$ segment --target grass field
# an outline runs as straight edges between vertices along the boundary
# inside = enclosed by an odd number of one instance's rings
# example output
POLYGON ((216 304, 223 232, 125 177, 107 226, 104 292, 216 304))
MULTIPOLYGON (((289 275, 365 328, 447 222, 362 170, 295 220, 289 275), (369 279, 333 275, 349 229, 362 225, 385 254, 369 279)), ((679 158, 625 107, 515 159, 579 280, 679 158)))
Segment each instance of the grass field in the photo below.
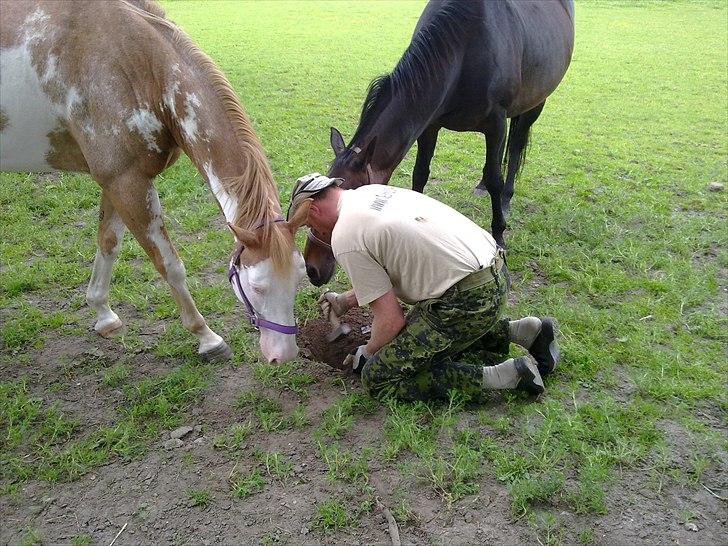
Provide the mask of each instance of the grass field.
MULTIPOLYGON (((195 359, 195 340, 182 328, 172 297, 137 244, 128 235, 112 280, 111 303, 128 326, 113 341, 96 338, 84 295, 93 262, 99 190, 87 176, 3 174, 0 192, 0 508, 0 543, 107 543, 128 523, 117 544, 140 542, 368 543, 389 541, 379 503, 389 507, 406 543, 725 543, 728 487, 728 192, 708 192, 708 184, 728 179, 728 9, 724 2, 577 2, 576 48, 570 69, 535 126, 526 166, 517 184, 507 239, 513 283, 510 316, 552 314, 561 322, 563 360, 539 401, 509 394, 492 396, 485 405, 473 406, 455 393, 448 404, 378 404, 365 397, 360 387, 319 363, 302 360, 276 367, 258 361, 257 346, 223 274, 231 242, 210 194, 186 157, 162 175, 157 184, 169 227, 186 266, 193 295, 212 327, 225 336, 236 354, 230 365, 206 365, 195 359), (182 449, 165 449, 170 430, 181 424, 198 425, 182 449)), ((393 67, 408 42, 424 2, 167 2, 164 8, 222 68, 237 91, 268 154, 285 204, 294 179, 313 170, 325 171, 332 155, 328 142, 330 124, 352 136, 369 80, 393 67)), ((483 226, 490 226, 490 201, 472 196, 484 159, 483 135, 441 132, 426 193, 453 206, 483 226)), ((299 323, 316 315, 314 287, 301 290, 296 303, 299 323)), ((415 154, 410 152, 393 176, 392 184, 408 188, 415 154)), ((333 286, 347 284, 340 272, 333 286)))

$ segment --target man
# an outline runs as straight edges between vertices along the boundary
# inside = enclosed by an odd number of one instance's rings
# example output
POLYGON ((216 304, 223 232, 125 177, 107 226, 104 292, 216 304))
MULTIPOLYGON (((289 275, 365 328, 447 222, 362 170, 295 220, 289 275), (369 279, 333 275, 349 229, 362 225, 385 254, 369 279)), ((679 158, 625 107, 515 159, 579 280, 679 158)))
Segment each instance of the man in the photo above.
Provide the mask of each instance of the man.
POLYGON ((297 179, 292 194, 289 216, 305 201, 309 201, 308 224, 315 236, 330 243, 335 258, 350 278, 353 289, 343 294, 325 292, 320 302, 339 318, 356 305, 370 305, 373 316, 370 340, 347 356, 345 362, 361 373, 363 386, 374 397, 381 399, 393 397, 403 400, 422 400, 447 397, 448 389, 458 389, 476 397, 489 389, 519 389, 538 395, 544 391, 542 377, 552 371, 559 357, 554 318, 527 317, 513 322, 501 317, 508 296, 503 254, 489 233, 452 208, 417 192, 384 185, 367 185, 352 191, 338 187, 342 181, 315 173, 297 179), (481 353, 483 365, 471 364, 458 360, 465 350, 481 353), (524 347, 530 354, 506 360, 510 341, 524 347), (398 300, 412 305, 410 312, 405 316, 398 300))

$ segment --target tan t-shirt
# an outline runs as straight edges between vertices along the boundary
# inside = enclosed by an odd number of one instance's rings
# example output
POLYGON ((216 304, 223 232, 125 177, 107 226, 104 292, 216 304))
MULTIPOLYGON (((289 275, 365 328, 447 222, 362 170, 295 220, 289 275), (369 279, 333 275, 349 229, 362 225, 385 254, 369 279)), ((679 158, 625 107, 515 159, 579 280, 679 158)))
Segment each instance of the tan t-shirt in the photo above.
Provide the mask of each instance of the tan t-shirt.
POLYGON ((392 288, 399 299, 411 303, 441 296, 446 290, 469 274, 492 263, 497 251, 497 245, 489 233, 455 210, 436 200, 414 191, 383 185, 369 185, 342 192, 339 204, 339 217, 332 233, 331 243, 334 255, 349 277, 359 304, 365 305, 378 298, 392 288))

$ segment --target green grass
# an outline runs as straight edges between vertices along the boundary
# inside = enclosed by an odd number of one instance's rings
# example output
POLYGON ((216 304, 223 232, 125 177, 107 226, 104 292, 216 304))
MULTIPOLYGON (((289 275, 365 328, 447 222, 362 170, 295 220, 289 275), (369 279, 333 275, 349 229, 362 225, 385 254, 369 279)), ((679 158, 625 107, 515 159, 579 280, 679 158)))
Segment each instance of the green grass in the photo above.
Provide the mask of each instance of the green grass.
POLYGON ((231 485, 232 493, 235 498, 244 499, 262 490, 266 483, 259 469, 253 469, 248 473, 241 475, 234 480, 231 485))
MULTIPOLYGON (((514 288, 510 316, 551 314, 561 322, 563 359, 538 403, 519 395, 495 394, 476 406, 456 395, 446 404, 376 404, 346 381, 319 381, 303 359, 280 367, 260 362, 256 340, 225 280, 225 266, 233 241, 219 225, 219 211, 191 163, 183 158, 156 181, 172 237, 186 265, 190 289, 202 313, 235 350, 233 365, 246 383, 229 420, 218 428, 211 444, 245 470, 231 476, 232 495, 243 499, 263 489, 268 481, 291 481, 289 454, 248 449, 267 439, 300 434, 302 455, 317 456, 323 470, 304 476, 315 486, 341 486, 345 493, 315 507, 317 530, 342 529, 355 521, 352 494, 371 504, 369 482, 374 468, 406 491, 392 510, 400 524, 417 521, 419 506, 411 491, 439 496, 445 509, 466 502, 486 486, 507 492, 514 523, 539 543, 593 543, 598 540, 592 522, 614 510, 609 499, 637 474, 657 497, 677 485, 692 494, 724 465, 726 450, 727 375, 728 192, 707 192, 710 181, 727 183, 728 161, 728 42, 724 2, 582 1, 577 3, 577 42, 571 67, 535 125, 527 162, 517 185, 507 239, 514 288), (570 527, 561 511, 582 519, 570 527), (365 424, 372 432, 364 439, 355 433, 365 424), (311 392, 329 394, 323 404, 311 392)), ((0 459, 2 495, 20 497, 26 480, 67 481, 113 460, 142 456, 161 431, 180 425, 196 402, 214 395, 221 368, 198 362, 194 337, 182 327, 172 297, 139 246, 127 234, 113 274, 110 302, 128 326, 114 341, 120 355, 69 357, 63 347, 97 343, 84 293, 94 255, 100 188, 85 176, 2 174, 0 191, 0 459), (108 411, 110 421, 98 425, 52 402, 82 379, 108 411), (137 356, 157 365, 151 374, 137 367, 137 356)), ((308 2, 305 10, 290 2, 169 2, 165 9, 223 69, 239 95, 266 150, 285 205, 294 179, 307 172, 325 170, 332 157, 328 143, 329 125, 336 125, 348 139, 353 134, 369 80, 393 67, 408 42, 424 2, 308 2)), ((471 195, 483 169, 483 136, 441 131, 426 193, 460 210, 482 226, 490 225, 490 201, 471 195)), ((298 323, 317 317, 317 289, 306 285, 295 298, 298 323)), ((394 172, 391 184, 409 188, 415 149, 394 172)), ((39 533, 31 526, 16 530, 16 542, 38 543, 39 533)), ((347 278, 339 271, 332 285, 346 289, 347 278)))
POLYGON ((193 506, 200 506, 204 507, 210 504, 212 500, 212 495, 206 490, 191 489, 187 491, 187 498, 191 501, 193 506))
POLYGON ((332 498, 317 505, 316 508, 317 513, 316 526, 324 530, 335 530, 343 528, 349 525, 350 519, 346 506, 336 499, 332 498))

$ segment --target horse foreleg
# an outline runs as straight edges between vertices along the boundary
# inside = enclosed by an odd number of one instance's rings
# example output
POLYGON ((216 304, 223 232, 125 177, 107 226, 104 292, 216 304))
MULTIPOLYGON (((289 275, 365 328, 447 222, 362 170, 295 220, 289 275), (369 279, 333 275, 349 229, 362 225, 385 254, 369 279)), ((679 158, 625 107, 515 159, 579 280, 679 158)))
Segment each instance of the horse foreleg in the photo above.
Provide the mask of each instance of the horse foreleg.
POLYGON ((186 285, 186 275, 184 266, 170 240, 163 222, 162 211, 157 192, 151 181, 142 177, 126 177, 116 180, 105 189, 109 192, 115 207, 126 225, 150 258, 156 268, 168 284, 179 309, 184 327, 195 334, 199 340, 198 354, 208 359, 228 359, 232 352, 222 338, 210 329, 199 312, 186 285))
POLYGON ((483 177, 473 193, 480 196, 486 191, 490 194, 492 210, 491 232, 494 238, 500 247, 505 247, 503 235, 506 225, 503 212, 501 195, 503 190, 503 181, 501 171, 501 166, 504 149, 506 122, 505 111, 492 116, 485 130, 486 150, 486 159, 483 171, 483 177))
POLYGON ((114 311, 109 306, 108 297, 113 264, 119 253, 125 229, 123 222, 106 194, 102 192, 97 240, 98 247, 95 258, 91 278, 87 289, 86 300, 89 306, 96 311, 97 321, 94 328, 101 336, 106 337, 122 326, 122 322, 114 311))
POLYGON ((429 177, 431 160, 433 156, 437 141, 439 127, 430 126, 421 134, 417 140, 418 145, 416 159, 412 179, 412 190, 422 193, 429 177))
POLYGON ((505 215, 507 216, 510 209, 510 202, 514 193, 514 187, 515 179, 520 169, 523 164, 531 126, 537 120, 543 109, 545 102, 544 102, 534 108, 512 119, 507 142, 507 173, 502 198, 502 204, 505 215))

